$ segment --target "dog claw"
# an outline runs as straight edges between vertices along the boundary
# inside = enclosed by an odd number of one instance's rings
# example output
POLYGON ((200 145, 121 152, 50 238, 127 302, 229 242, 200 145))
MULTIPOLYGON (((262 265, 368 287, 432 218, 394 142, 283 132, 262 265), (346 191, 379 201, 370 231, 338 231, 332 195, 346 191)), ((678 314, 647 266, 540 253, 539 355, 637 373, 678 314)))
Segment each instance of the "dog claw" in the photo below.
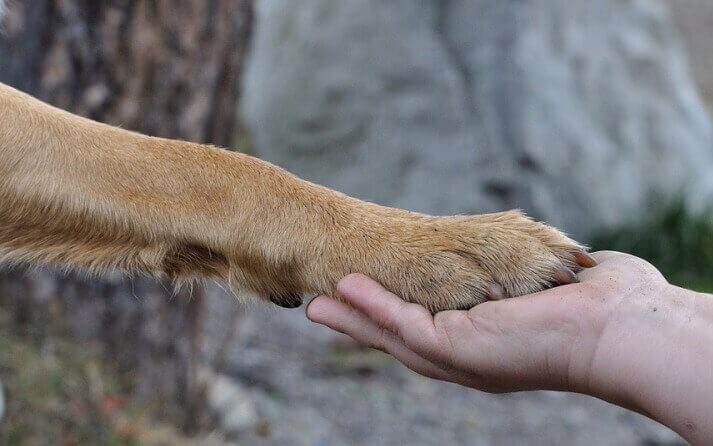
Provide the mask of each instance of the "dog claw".
POLYGON ((303 303, 303 299, 301 295, 297 294, 288 294, 290 295, 278 296, 270 296, 270 301, 276 305, 280 307, 288 309, 292 309, 300 307, 303 303))
POLYGON ((597 266, 596 260, 589 254, 585 252, 581 251, 574 254, 575 260, 577 264, 585 268, 591 268, 597 266))
POLYGON ((564 268, 559 270, 555 271, 553 278, 556 283, 560 285, 567 285, 577 283, 579 283, 579 280, 575 273, 567 268, 564 268))

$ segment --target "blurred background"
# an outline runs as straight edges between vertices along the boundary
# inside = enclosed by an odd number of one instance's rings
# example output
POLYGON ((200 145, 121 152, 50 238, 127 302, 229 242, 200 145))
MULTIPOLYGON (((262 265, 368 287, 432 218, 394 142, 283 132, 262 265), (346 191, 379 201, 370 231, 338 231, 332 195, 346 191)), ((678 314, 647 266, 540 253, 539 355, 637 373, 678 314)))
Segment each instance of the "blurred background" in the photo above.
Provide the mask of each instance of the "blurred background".
MULTIPOLYGON (((368 200, 438 214, 485 212, 519 207, 599 249, 624 250, 647 258, 674 283, 713 293, 713 224, 713 131, 709 110, 713 102, 713 3, 707 0, 443 0, 418 2, 398 0, 12 0, 0 44, 0 80, 79 115, 154 135, 218 144, 268 159, 303 177, 368 200)), ((169 284, 111 276, 99 281, 42 271, 14 269, 0 274, 0 375, 4 396, 0 443, 10 445, 254 444, 259 445, 684 445, 674 433, 639 416, 587 397, 547 392, 492 396, 416 376, 382 353, 365 350, 341 336, 309 324, 301 313, 237 301, 214 284, 173 293, 169 284)))

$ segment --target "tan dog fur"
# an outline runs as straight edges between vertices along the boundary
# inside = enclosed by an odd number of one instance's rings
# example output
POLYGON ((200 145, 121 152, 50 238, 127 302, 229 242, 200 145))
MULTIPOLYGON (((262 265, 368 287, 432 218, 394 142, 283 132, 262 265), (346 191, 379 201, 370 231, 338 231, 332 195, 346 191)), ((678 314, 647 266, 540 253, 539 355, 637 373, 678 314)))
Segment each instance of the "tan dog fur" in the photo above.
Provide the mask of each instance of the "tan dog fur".
POLYGON ((513 212, 479 216, 433 217, 367 203, 304 181, 267 162, 213 147, 150 137, 101 124, 59 110, 0 83, 0 258, 13 262, 60 265, 102 273, 118 269, 130 273, 167 274, 174 278, 217 277, 236 287, 244 287, 285 307, 301 304, 301 293, 334 293, 338 280, 354 271, 368 275, 408 301, 420 303, 433 311, 470 307, 487 299, 493 284, 500 284, 508 295, 515 296, 536 291, 553 283, 553 276, 587 264, 582 247, 554 229, 513 212))

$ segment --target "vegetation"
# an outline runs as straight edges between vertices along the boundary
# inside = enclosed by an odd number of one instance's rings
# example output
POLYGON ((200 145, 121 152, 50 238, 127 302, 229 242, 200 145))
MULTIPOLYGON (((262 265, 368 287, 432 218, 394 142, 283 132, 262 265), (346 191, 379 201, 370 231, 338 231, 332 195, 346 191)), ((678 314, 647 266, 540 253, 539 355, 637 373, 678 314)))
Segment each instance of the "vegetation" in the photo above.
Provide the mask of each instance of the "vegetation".
POLYGON ((594 250, 613 250, 626 252, 644 258, 657 267, 671 283, 700 291, 713 292, 713 219, 710 214, 695 214, 687 210, 682 201, 678 200, 654 210, 647 219, 616 230, 603 233, 593 238, 591 245, 594 250))
POLYGON ((187 444, 169 427, 154 425, 147 411, 133 407, 125 401, 126 385, 112 370, 110 366, 102 361, 96 347, 73 340, 56 337, 40 342, 31 340, 26 336, 19 337, 5 317, 0 317, 0 372, 6 403, 5 415, 0 423, 0 444, 10 446, 54 444, 61 445, 107 445, 114 446, 187 444))

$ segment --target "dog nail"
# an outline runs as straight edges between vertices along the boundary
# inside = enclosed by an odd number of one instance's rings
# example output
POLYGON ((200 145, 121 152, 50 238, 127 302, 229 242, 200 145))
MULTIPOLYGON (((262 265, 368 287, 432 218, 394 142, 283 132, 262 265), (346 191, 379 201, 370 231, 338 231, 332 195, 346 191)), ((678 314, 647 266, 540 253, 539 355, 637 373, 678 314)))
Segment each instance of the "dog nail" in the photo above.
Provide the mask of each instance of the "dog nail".
POLYGON ((591 268, 597 266, 597 262, 592 256, 585 252, 576 252, 575 255, 575 259, 578 264, 583 267, 587 268, 591 268))
POLYGON ((576 274, 569 269, 565 268, 555 271, 554 275, 554 279, 557 284, 562 285, 567 285, 580 282, 576 274))
POLYGON ((292 309, 300 307, 303 303, 303 299, 301 295, 297 294, 291 294, 283 296, 270 296, 270 301, 276 305, 280 307, 288 309, 292 309))

